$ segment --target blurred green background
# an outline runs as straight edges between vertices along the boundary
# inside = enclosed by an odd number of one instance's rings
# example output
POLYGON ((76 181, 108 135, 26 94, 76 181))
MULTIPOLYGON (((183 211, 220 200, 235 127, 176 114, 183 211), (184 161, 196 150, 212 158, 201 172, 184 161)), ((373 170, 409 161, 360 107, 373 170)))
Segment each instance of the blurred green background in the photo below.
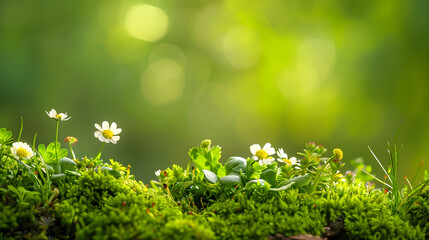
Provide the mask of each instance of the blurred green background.
POLYGON ((188 149, 199 144, 205 138, 212 138, 213 144, 223 146, 223 162, 231 155, 250 156, 249 145, 270 142, 275 147, 282 147, 292 157, 309 141, 323 144, 331 151, 335 146, 343 149, 346 161, 361 157, 378 169, 366 146, 371 146, 387 166, 387 141, 393 138, 401 123, 406 121, 398 142, 405 145, 401 156, 399 174, 413 176, 421 160, 428 156, 429 116, 429 27, 428 1, 316 1, 304 0, 242 1, 117 1, 49 0, 31 1, 1 0, 0 5, 0 126, 18 132, 21 115, 24 119, 23 141, 32 142, 33 133, 38 132, 38 143, 48 143, 54 140, 55 124, 44 112, 53 108, 60 112, 67 112, 73 119, 60 123, 60 140, 70 135, 77 137, 79 141, 75 148, 77 154, 93 156, 102 144, 93 136, 95 124, 104 120, 115 121, 123 130, 119 144, 104 147, 103 158, 112 158, 126 165, 130 164, 136 177, 146 182, 155 178, 154 171, 175 164, 186 166, 188 149))

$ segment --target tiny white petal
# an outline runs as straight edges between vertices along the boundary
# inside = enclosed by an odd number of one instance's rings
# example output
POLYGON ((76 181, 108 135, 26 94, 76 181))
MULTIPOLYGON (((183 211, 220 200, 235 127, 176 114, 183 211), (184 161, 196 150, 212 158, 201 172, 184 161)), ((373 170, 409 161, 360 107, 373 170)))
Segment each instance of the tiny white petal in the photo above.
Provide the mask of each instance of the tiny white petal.
POLYGON ((109 129, 109 123, 107 121, 103 121, 102 123, 102 127, 104 131, 105 130, 109 129))
POLYGON ((120 128, 116 128, 118 129, 112 130, 112 131, 114 135, 120 134, 122 131, 122 129, 120 128))
POLYGON ((259 144, 254 144, 250 146, 250 150, 253 155, 256 154, 257 151, 260 150, 261 150, 261 148, 259 144))
POLYGON ((117 128, 117 124, 114 122, 112 122, 110 126, 110 129, 113 133, 117 128))
POLYGON ((102 136, 102 135, 101 131, 96 131, 95 133, 94 131, 94 135, 97 139, 98 138, 101 136, 102 136))
POLYGON ((263 148, 264 151, 265 149, 266 153, 271 146, 271 144, 270 143, 266 143, 263 148))
POLYGON ((268 155, 272 155, 275 154, 275 149, 274 148, 270 148, 266 150, 266 151, 268 155))
POLYGON ((98 124, 97 123, 94 125, 99 131, 103 131, 102 127, 98 124))

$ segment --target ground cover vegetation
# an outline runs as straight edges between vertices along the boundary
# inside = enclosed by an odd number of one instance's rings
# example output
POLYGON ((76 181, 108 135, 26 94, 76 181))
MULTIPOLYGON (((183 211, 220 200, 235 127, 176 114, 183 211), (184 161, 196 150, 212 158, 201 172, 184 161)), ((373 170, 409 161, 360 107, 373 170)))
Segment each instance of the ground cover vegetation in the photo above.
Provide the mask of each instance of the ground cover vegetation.
POLYGON ((398 187, 397 165, 401 148, 392 143, 389 147, 389 166, 385 169, 375 154, 374 155, 385 173, 384 180, 373 175, 370 168, 360 159, 345 162, 341 149, 330 151, 323 146, 311 142, 306 144, 304 150, 291 158, 282 148, 276 149, 268 143, 262 146, 255 144, 250 147, 249 157, 231 156, 222 164, 220 146, 213 146, 208 138, 189 151, 189 163, 183 167, 177 165, 154 172, 157 179, 147 184, 137 180, 131 173, 131 168, 101 155, 106 143, 117 144, 122 131, 115 122, 96 124, 94 136, 101 141, 100 150, 93 156, 76 156, 73 149, 79 140, 71 136, 66 137, 63 144, 58 141, 60 123, 71 119, 66 113, 58 113, 53 109, 46 114, 55 121, 55 141, 46 145, 37 143, 37 133, 31 145, 20 141, 23 123, 16 139, 6 128, 0 128, 0 239, 427 239, 429 227, 429 176, 425 171, 425 180, 413 187, 411 183, 402 188, 398 187), (341 168, 346 164, 352 164, 356 169, 342 173, 341 168))

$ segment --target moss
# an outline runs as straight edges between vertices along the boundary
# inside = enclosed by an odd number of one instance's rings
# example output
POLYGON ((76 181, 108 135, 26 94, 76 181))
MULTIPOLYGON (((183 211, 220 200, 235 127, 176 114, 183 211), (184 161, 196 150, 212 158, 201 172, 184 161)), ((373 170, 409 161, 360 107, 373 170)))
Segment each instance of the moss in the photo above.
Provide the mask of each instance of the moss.
POLYGON ((186 169, 176 165, 159 172, 159 181, 152 181, 150 187, 135 179, 128 168, 112 160, 108 164, 99 159, 84 158, 78 162, 76 171, 65 171, 62 176, 53 180, 54 173, 37 158, 22 162, 16 161, 5 155, 6 150, 0 150, 0 239, 230 239, 257 239, 278 238, 306 234, 331 238, 358 239, 425 239, 429 218, 429 192, 427 188, 410 197, 404 205, 405 212, 393 209, 391 196, 382 190, 372 189, 351 174, 344 177, 337 171, 343 164, 330 164, 339 154, 337 150, 331 158, 322 158, 327 149, 309 143, 302 156, 302 165, 294 166, 285 163, 262 166, 251 158, 246 159, 238 157, 230 158, 224 166, 220 162, 220 147, 212 147, 208 144, 190 151, 192 161, 197 160, 196 168, 190 163, 186 169))
POLYGON ((411 224, 420 226, 422 228, 429 230, 429 187, 426 187, 422 192, 408 202, 409 211, 406 214, 406 219, 408 219, 411 224))

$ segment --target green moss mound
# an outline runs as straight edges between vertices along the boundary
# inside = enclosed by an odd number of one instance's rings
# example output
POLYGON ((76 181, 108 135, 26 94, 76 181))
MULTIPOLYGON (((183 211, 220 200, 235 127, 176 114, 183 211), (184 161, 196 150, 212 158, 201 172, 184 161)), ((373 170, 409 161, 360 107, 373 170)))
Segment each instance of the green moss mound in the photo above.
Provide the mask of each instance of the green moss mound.
POLYGON ((221 151, 219 146, 211 147, 210 140, 204 140, 201 145, 190 150, 190 161, 186 169, 176 165, 156 173, 158 179, 147 185, 135 179, 130 170, 116 161, 104 162, 98 155, 93 158, 67 159, 67 151, 61 150, 61 161, 55 162, 55 145, 51 144, 47 148, 41 147, 38 155, 28 158, 15 157, 11 145, 10 133, 0 137, 0 206, 0 239, 211 239, 286 239, 293 236, 318 236, 328 239, 427 239, 429 227, 429 179, 412 189, 376 189, 372 184, 368 184, 368 175, 363 175, 359 169, 367 169, 362 162, 354 162, 358 170, 342 174, 339 169, 346 164, 341 161, 343 154, 341 150, 335 149, 330 157, 324 157, 327 151, 323 146, 309 143, 298 158, 287 158, 283 151, 278 151, 279 161, 267 157, 273 150, 252 145, 251 150, 254 156, 250 158, 230 157, 223 165, 220 161, 221 151), (47 165, 43 156, 51 161, 47 165))

